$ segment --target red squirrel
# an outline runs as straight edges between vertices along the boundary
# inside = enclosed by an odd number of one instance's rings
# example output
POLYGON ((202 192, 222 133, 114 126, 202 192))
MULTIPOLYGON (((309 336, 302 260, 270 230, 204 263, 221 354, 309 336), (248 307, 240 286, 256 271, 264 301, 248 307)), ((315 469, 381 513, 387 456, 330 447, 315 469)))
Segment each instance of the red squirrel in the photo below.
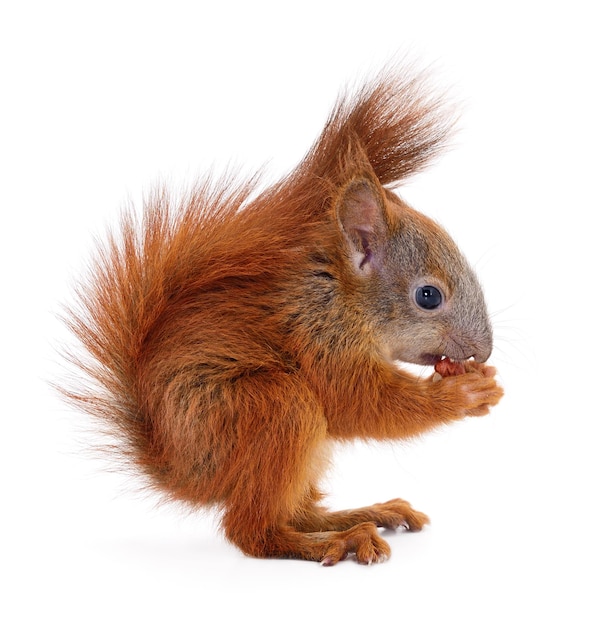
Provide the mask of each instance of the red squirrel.
POLYGON ((70 400, 102 421, 121 440, 121 451, 167 499, 219 509, 225 537, 249 556, 305 559, 332 565, 352 554, 363 565, 387 560, 391 550, 376 528, 420 530, 429 518, 400 499, 359 509, 331 512, 321 505, 320 478, 328 460, 332 441, 405 439, 465 417, 485 415, 502 396, 494 368, 485 364, 492 351, 492 331, 480 284, 456 245, 441 227, 406 204, 392 189, 423 167, 445 147, 453 122, 441 100, 431 95, 421 74, 387 69, 354 92, 341 95, 318 139, 297 167, 277 183, 261 191, 255 178, 243 183, 206 178, 180 201, 159 190, 147 201, 141 216, 126 212, 119 229, 98 250, 90 275, 79 285, 77 303, 66 316, 86 355, 72 358, 86 377, 81 389, 64 391, 70 400), (401 368, 398 361, 436 367, 431 377, 418 377, 401 368))

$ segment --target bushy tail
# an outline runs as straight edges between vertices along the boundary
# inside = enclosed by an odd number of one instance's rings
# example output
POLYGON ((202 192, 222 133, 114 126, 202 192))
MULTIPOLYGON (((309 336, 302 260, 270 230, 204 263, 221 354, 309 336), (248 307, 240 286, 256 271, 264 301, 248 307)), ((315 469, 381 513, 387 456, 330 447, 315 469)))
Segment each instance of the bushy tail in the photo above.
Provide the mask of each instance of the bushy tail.
POLYGON ((424 168, 445 149, 456 121, 455 114, 446 99, 434 94, 429 77, 425 72, 410 72, 390 66, 357 90, 343 93, 331 113, 324 130, 303 164, 304 168, 311 168, 316 176, 332 179, 338 184, 340 175, 344 176, 348 162, 356 162, 362 158, 367 159, 381 185, 393 187, 424 168))
POLYGON ((230 273, 241 274, 261 271, 260 261, 250 255, 244 240, 234 231, 245 230, 240 209, 254 191, 256 184, 252 181, 239 185, 226 181, 213 185, 208 181, 199 185, 179 203, 174 203, 165 191, 156 192, 147 202, 143 214, 139 217, 132 210, 124 214, 117 233, 110 233, 105 244, 99 247, 88 274, 76 288, 75 304, 67 308, 64 320, 78 341, 78 346, 65 350, 67 360, 76 368, 78 382, 71 387, 59 384, 59 389, 69 401, 85 412, 100 419, 106 431, 118 440, 117 454, 123 459, 147 466, 150 441, 150 417, 143 413, 144 403, 138 394, 140 360, 145 340, 158 320, 174 305, 230 273), (235 227, 224 233, 221 227, 225 221, 235 227), (232 245, 238 238, 238 248, 232 245))

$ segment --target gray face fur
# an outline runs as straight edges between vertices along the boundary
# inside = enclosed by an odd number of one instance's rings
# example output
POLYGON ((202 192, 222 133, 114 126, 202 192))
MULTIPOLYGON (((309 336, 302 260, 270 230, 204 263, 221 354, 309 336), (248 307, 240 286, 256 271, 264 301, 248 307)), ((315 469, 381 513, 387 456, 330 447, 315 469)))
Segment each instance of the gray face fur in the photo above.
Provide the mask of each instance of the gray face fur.
POLYGON ((432 221, 399 202, 397 206, 393 205, 392 230, 374 264, 382 288, 379 296, 378 319, 383 351, 390 359, 425 365, 432 365, 443 356, 458 360, 474 359, 482 363, 488 359, 492 350, 492 331, 482 290, 475 275, 462 254, 447 233, 432 221), (420 307, 416 299, 416 289, 424 286, 434 286, 442 295, 441 305, 429 311, 420 307))
POLYGON ((372 312, 372 321, 380 351, 386 359, 433 366, 443 355, 455 360, 474 359, 482 363, 489 358, 492 348, 492 331, 482 291, 476 276, 449 235, 434 222, 411 208, 389 191, 382 194, 366 181, 359 180, 349 186, 339 208, 340 225, 349 245, 350 259, 361 284, 366 309, 372 312), (438 307, 426 309, 419 305, 416 295, 418 288, 426 286, 435 288, 441 297, 438 307))

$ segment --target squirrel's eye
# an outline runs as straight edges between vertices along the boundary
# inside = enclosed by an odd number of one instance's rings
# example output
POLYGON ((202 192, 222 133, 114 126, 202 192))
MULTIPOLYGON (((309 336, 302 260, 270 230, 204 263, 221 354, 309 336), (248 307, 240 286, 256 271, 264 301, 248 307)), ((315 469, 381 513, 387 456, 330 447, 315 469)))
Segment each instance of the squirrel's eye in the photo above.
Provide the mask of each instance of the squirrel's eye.
POLYGON ((415 299, 418 306, 423 309, 428 310, 432 310, 438 308, 442 303, 443 298, 439 289, 433 286, 424 286, 418 287, 415 294, 415 299))

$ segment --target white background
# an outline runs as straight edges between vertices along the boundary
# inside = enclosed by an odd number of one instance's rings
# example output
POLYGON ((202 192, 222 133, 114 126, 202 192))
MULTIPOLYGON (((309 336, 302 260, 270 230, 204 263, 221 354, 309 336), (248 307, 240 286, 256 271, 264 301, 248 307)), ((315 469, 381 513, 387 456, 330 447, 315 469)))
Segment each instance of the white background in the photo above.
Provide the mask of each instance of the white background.
POLYGON ((499 3, 424 1, 186 2, 178 1, 32 2, 4 2, 0 10, 0 244, 2 340, 1 476, 2 486, 0 621, 5 624, 151 624, 331 622, 358 621, 422 624, 601 624, 599 510, 599 236, 600 57, 598 22, 593 2, 513 1, 499 3), (136 494, 133 479, 109 472, 82 451, 89 442, 86 419, 62 405, 46 383, 60 372, 55 350, 67 336, 55 317, 99 236, 131 198, 135 202, 161 178, 177 189, 215 163, 217 171, 230 161, 249 173, 266 163, 272 180, 299 160, 319 132, 338 90, 401 51, 439 68, 438 80, 463 102, 462 130, 452 151, 401 192, 415 207, 443 222, 473 262, 484 284, 497 332, 494 360, 507 396, 489 417, 469 420, 415 442, 341 449, 326 484, 332 507, 348 507, 402 496, 431 516, 433 524, 421 534, 387 533, 394 554, 388 563, 367 568, 350 560, 328 569, 314 563, 250 560, 224 541, 211 514, 185 515, 136 494))

